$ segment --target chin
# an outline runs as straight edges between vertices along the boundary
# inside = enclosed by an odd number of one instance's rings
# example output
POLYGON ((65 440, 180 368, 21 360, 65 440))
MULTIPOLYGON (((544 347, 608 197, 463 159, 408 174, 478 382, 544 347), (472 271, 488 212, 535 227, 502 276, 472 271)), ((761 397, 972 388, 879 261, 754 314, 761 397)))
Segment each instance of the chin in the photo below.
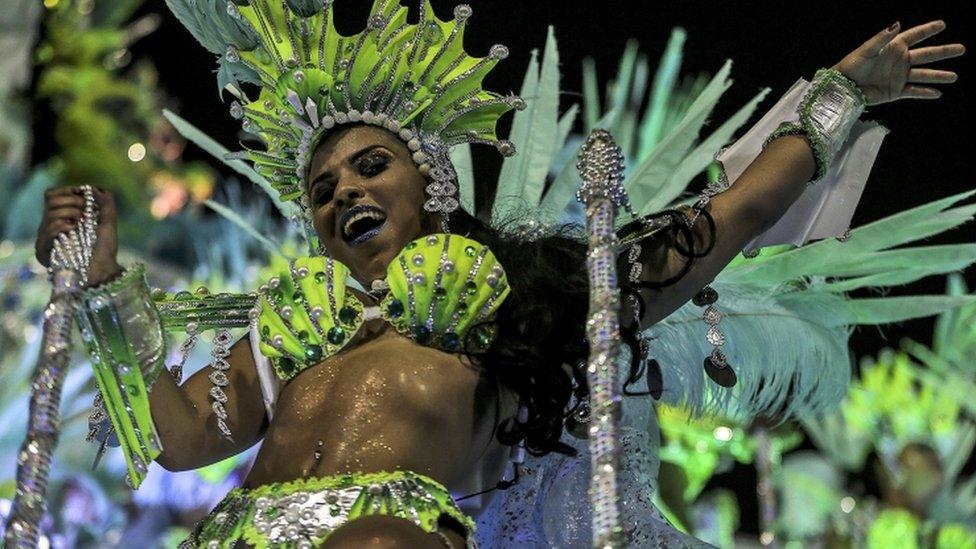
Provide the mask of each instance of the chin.
POLYGON ((354 245, 343 243, 345 255, 350 258, 348 264, 357 275, 357 279, 369 281, 384 278, 389 264, 398 254, 406 244, 390 227, 386 227, 374 237, 360 244, 354 245))

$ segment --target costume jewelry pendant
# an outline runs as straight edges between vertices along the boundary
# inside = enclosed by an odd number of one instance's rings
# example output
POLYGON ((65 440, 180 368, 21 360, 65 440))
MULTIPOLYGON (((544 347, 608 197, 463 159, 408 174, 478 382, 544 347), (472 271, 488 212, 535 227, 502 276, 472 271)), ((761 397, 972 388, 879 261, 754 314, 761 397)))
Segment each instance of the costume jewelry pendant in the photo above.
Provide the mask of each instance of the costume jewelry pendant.
POLYGON ((717 301, 719 296, 717 291, 710 286, 705 286, 693 299, 693 304, 705 308, 702 318, 708 327, 706 334, 706 340, 714 347, 710 354, 705 358, 703 363, 706 374, 718 385, 728 388, 733 387, 737 382, 737 377, 721 348, 726 343, 726 335, 717 328, 724 316, 714 305, 717 301))

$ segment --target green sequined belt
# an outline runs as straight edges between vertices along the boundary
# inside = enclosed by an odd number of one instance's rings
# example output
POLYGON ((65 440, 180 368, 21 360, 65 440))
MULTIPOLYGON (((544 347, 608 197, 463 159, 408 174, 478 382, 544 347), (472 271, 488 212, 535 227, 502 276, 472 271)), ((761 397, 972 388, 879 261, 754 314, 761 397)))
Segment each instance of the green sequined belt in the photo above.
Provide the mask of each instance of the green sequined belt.
POLYGON ((467 530, 468 547, 474 547, 474 521, 461 512, 445 487, 431 478, 408 471, 395 471, 329 476, 263 485, 253 489, 235 488, 196 527, 190 537, 181 544, 179 548, 231 548, 240 540, 259 548, 281 547, 309 548, 318 546, 337 528, 350 521, 370 515, 389 515, 409 520, 429 533, 436 533, 445 514, 467 530))

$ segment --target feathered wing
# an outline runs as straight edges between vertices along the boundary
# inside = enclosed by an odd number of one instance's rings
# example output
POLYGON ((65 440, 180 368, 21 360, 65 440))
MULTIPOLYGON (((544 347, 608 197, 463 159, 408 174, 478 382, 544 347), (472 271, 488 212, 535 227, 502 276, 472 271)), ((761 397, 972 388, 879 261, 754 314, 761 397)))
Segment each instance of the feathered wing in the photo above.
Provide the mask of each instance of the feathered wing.
POLYGON ((689 303, 647 331, 652 338, 652 355, 662 364, 667 402, 686 404, 697 412, 716 412, 735 415, 768 412, 806 418, 829 410, 843 399, 851 372, 847 341, 853 326, 890 323, 928 316, 976 302, 974 295, 902 296, 851 299, 844 292, 864 287, 880 288, 913 282, 926 276, 957 271, 976 261, 976 246, 966 244, 942 246, 912 246, 895 248, 949 230, 973 219, 976 205, 957 205, 975 193, 969 191, 898 213, 852 231, 849 241, 826 240, 786 251, 773 250, 756 258, 736 260, 717 277, 713 285, 722 295, 717 307, 726 315, 720 326, 728 337, 724 349, 739 376, 739 385, 730 391, 706 383, 701 361, 710 349, 705 340, 701 309, 689 303))

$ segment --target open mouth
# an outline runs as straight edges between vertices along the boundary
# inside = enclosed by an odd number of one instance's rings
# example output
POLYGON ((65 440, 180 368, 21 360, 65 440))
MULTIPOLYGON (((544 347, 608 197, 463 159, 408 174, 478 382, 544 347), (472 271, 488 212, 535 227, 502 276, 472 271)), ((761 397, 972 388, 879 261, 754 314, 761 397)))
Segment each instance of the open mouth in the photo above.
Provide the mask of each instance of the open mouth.
POLYGON ((342 214, 339 221, 340 233, 344 241, 351 245, 357 245, 367 241, 376 236, 386 223, 386 213, 378 207, 367 205, 358 205, 351 208, 342 214))

